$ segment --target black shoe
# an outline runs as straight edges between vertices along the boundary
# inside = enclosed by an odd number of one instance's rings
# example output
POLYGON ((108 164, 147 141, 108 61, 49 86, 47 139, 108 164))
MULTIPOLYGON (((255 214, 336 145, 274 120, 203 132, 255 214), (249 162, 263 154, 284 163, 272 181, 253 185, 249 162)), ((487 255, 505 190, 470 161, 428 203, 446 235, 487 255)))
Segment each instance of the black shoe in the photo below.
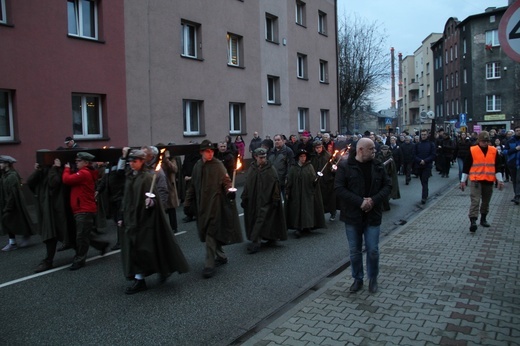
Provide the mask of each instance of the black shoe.
POLYGON ((44 272, 45 271, 49 270, 53 268, 52 262, 48 262, 47 260, 42 260, 38 266, 34 271, 36 273, 44 272))
POLYGON ((353 293, 357 292, 358 291, 363 287, 363 281, 361 280, 355 280, 353 284, 350 287, 350 292, 353 293))
POLYGON ((144 279, 140 280, 135 279, 132 285, 126 288, 125 293, 126 294, 130 295, 133 294, 143 291, 147 290, 147 286, 145 281, 144 279))
POLYGON ((520 196, 515 196, 515 197, 512 201, 517 205, 519 205, 520 203, 520 196))
POLYGON ((487 222, 486 218, 482 217, 481 216, 480 225, 482 225, 484 227, 490 227, 491 225, 487 222))
POLYGON ((376 293, 378 289, 378 287, 377 278, 371 278, 373 279, 369 279, 369 292, 372 293, 376 293))
POLYGON ((406 181, 405 185, 409 185, 409 181, 406 181))
POLYGON ((171 275, 172 274, 159 274, 159 284, 164 284, 171 275))
POLYGON ((181 220, 185 223, 187 223, 192 221, 195 219, 191 216, 187 216, 185 217, 181 220))
POLYGON ((104 245, 103 244, 100 250, 99 249, 100 253, 100 256, 104 256, 106 253, 108 249, 109 245, 109 243, 107 242, 105 242, 104 245))
POLYGON ((71 266, 70 265, 69 270, 74 271, 80 269, 85 266, 85 263, 83 262, 73 262, 71 266))
POLYGON ((120 244, 119 243, 119 242, 115 244, 111 249, 111 251, 113 251, 120 250, 121 248, 120 244))
POLYGON ((56 250, 59 252, 71 249, 74 248, 70 245, 68 244, 64 244, 59 248, 56 250))
POLYGON ((477 229, 478 227, 476 223, 476 218, 471 218, 470 221, 471 223, 470 228, 470 232, 474 233, 477 229))
POLYGON ((254 254, 258 252, 260 249, 260 244, 254 243, 250 243, 247 248, 247 252, 250 254, 254 254))
POLYGON ((217 256, 215 260, 216 267, 217 266, 219 266, 224 265, 228 263, 228 258, 220 257, 217 256))
POLYGON ((421 199, 421 204, 423 204, 423 206, 426 202, 426 199, 422 198, 424 199, 421 199))
POLYGON ((214 276, 215 272, 215 268, 211 268, 205 267, 203 270, 202 274, 205 279, 210 278, 214 276))
POLYGON ((294 235, 296 238, 300 238, 301 236, 301 232, 298 230, 297 229, 294 233, 294 235))

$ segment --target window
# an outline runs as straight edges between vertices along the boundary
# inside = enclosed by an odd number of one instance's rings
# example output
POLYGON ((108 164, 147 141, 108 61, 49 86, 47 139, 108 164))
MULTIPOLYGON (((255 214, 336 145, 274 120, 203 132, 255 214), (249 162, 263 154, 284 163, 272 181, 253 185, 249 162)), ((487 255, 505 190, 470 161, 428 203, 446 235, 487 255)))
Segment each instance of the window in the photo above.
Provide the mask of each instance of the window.
POLYGON ((275 16, 266 13, 266 40, 270 42, 277 43, 278 43, 278 18, 275 16))
POLYGON ((468 111, 468 99, 466 98, 464 98, 464 113, 467 113, 468 111))
POLYGON ((326 35, 327 33, 327 14, 321 11, 318 11, 318 32, 321 34, 326 35))
POLYGON ((242 122, 245 104, 241 103, 231 103, 230 102, 229 107, 230 134, 238 134, 242 133, 242 122))
POLYGON ((455 59, 459 58, 458 57, 458 46, 459 45, 455 44, 454 55, 455 53, 455 59))
POLYGON ((297 56, 297 77, 301 79, 306 79, 308 78, 307 73, 307 56, 303 54, 298 53, 297 56))
POLYGON ((320 131, 323 132, 327 131, 329 119, 329 110, 323 109, 321 109, 320 112, 320 131))
POLYGON ((446 76, 446 90, 450 89, 449 88, 449 76, 446 76))
POLYGON ((74 138, 102 138, 102 99, 100 95, 80 94, 72 94, 72 109, 73 131, 74 138))
POLYGON ((492 62, 486 64, 486 79, 496 79, 501 77, 501 63, 499 62, 492 62))
POLYGON ((450 115, 449 108, 449 101, 447 101, 446 104, 446 115, 449 116, 450 115))
POLYGON ((466 39, 463 39, 463 54, 466 54, 467 52, 467 48, 466 39))
POLYGON ((5 0, 0 0, 0 23, 2 23, 6 24, 7 22, 6 9, 5 4, 5 0))
POLYGON ((448 50, 445 50, 445 64, 448 64, 448 50))
POLYGON ((203 132, 201 130, 202 110, 202 101, 194 100, 183 100, 183 107, 184 129, 184 135, 199 135, 203 132))
POLYGON ((14 139, 13 132, 12 95, 10 91, 6 90, 0 90, 0 141, 9 141, 14 139))
POLYGON ((306 23, 305 3, 297 0, 296 3, 296 23, 305 27, 306 23))
POLYGON ((457 70, 455 73, 455 86, 458 87, 459 85, 459 75, 457 70))
POLYGON ((68 35, 75 36, 86 38, 93 39, 98 39, 97 20, 97 1, 85 0, 68 0, 67 4, 68 22, 68 35))
POLYGON ((228 33, 227 35, 228 55, 228 65, 233 66, 243 66, 241 48, 242 44, 242 37, 240 36, 228 33))
POLYGON ((280 98, 279 77, 273 76, 268 76, 267 79, 267 102, 270 104, 280 104, 280 98))
POLYGON ((320 60, 319 67, 319 79, 320 83, 328 83, 328 62, 323 60, 320 60))
POLYGON ((453 72, 451 75, 450 73, 451 81, 451 88, 454 88, 455 84, 454 86, 454 77, 453 72))
POLYGON ((181 33, 182 37, 182 56, 187 57, 201 59, 201 47, 198 46, 198 42, 200 42, 200 24, 190 22, 186 21, 181 21, 182 31, 181 33))
POLYGON ((467 84, 467 79, 468 81, 467 76, 467 71, 464 67, 463 74, 463 83, 466 84, 467 84))
POLYGON ((459 101, 460 100, 456 99, 455 104, 456 107, 455 114, 459 114, 459 101))
POLYGON ((498 31, 499 30, 489 30, 491 31, 486 31, 486 45, 497 46, 499 46, 498 31))
POLYGON ((501 111, 501 96, 499 95, 487 95, 486 98, 486 111, 490 112, 497 111, 501 111))
POLYGON ((302 132, 306 130, 307 129, 308 119, 308 108, 298 108, 298 132, 302 132))
POLYGON ((453 61, 453 47, 450 47, 450 61, 453 61))

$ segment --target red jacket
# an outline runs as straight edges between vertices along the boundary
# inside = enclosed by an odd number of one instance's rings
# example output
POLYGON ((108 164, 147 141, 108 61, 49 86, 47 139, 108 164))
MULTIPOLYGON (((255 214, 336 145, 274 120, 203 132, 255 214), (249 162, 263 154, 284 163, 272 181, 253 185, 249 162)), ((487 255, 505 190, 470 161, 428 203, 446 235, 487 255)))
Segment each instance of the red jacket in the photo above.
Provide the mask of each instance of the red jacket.
POLYGON ((65 167, 62 178, 63 183, 71 187, 70 200, 72 210, 74 214, 83 213, 97 213, 97 207, 94 195, 95 193, 95 186, 98 176, 98 172, 89 166, 85 166, 77 172, 71 172, 69 168, 65 167))

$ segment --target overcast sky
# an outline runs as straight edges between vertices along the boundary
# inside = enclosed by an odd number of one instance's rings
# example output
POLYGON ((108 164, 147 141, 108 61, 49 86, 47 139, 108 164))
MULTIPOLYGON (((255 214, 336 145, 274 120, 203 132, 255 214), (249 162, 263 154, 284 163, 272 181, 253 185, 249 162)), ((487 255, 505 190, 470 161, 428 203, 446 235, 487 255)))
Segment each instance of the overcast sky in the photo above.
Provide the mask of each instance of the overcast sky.
MULTIPOLYGON (((396 60, 395 73, 397 79, 397 55, 400 51, 404 56, 412 55, 421 44, 423 39, 433 32, 442 34, 447 18, 456 17, 461 21, 472 15, 484 12, 485 8, 508 6, 508 0, 437 0, 433 1, 409 0, 338 0, 338 22, 352 14, 371 23, 376 22, 381 25, 381 29, 387 36, 388 55, 390 60, 390 47, 394 47, 396 60)), ((389 108, 391 98, 390 89, 376 101, 377 110, 389 108)), ((390 80, 387 87, 390 88, 390 80)))

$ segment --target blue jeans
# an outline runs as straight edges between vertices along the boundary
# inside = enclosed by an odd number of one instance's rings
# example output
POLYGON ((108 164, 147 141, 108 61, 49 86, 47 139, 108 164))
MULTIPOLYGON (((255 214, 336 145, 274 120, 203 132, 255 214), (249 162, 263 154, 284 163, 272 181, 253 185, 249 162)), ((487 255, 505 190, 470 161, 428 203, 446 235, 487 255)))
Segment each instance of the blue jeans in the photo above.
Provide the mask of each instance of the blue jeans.
POLYGON ((367 274, 369 279, 377 277, 379 272, 379 246, 380 226, 357 225, 353 225, 345 223, 347 239, 348 239, 351 264, 352 276, 355 280, 363 280, 364 276, 362 251, 363 239, 364 238, 366 250, 367 274))
POLYGON ((457 161, 459 172, 459 181, 460 181, 462 174, 464 159, 460 157, 457 157, 457 161))

